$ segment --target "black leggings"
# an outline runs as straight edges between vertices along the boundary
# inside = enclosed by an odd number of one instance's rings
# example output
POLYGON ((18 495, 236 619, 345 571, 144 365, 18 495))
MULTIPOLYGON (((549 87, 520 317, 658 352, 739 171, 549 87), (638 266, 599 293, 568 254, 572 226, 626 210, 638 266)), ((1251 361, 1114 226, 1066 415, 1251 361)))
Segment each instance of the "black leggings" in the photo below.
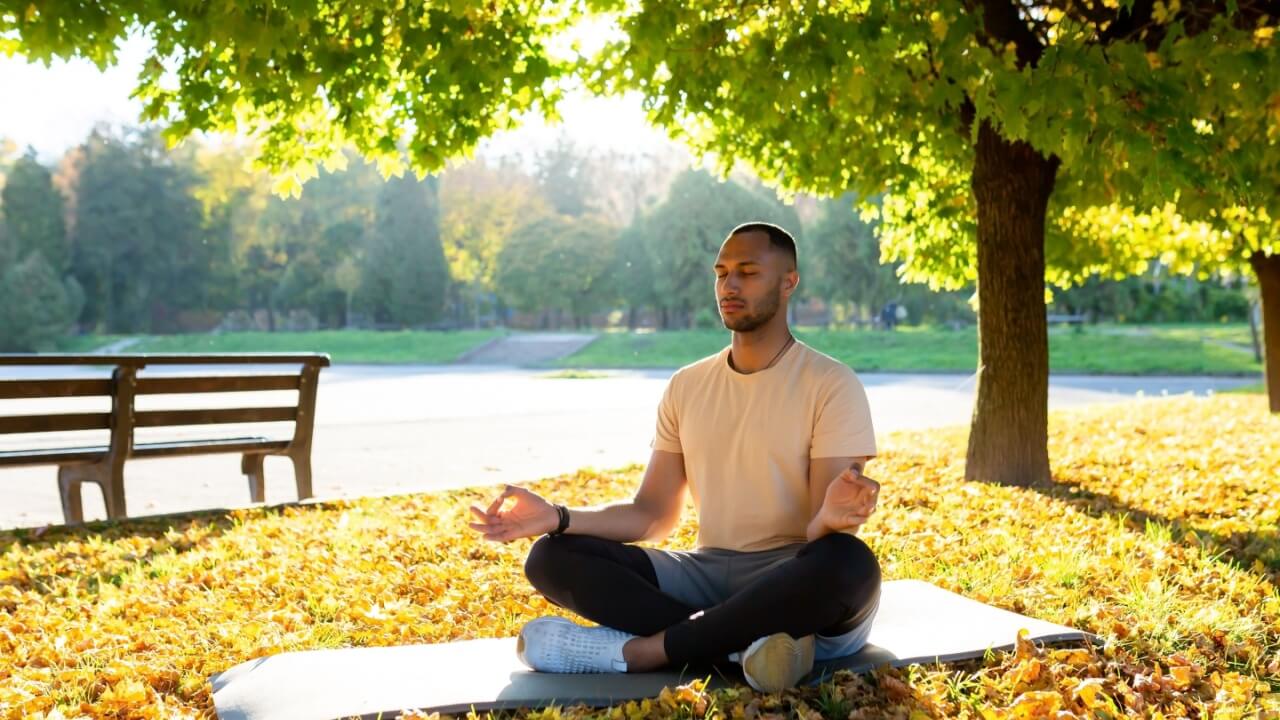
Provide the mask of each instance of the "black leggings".
POLYGON ((525 574, 533 586, 551 602, 599 624, 646 637, 665 630, 664 647, 671 666, 723 662, 730 653, 741 651, 758 638, 782 631, 798 638, 811 634, 840 635, 860 625, 873 611, 880 592, 881 572, 873 553, 862 540, 848 534, 832 533, 805 545, 799 552, 720 604, 701 611, 659 590, 656 572, 646 552, 635 546, 585 535, 544 536, 535 542, 525 563, 525 574))

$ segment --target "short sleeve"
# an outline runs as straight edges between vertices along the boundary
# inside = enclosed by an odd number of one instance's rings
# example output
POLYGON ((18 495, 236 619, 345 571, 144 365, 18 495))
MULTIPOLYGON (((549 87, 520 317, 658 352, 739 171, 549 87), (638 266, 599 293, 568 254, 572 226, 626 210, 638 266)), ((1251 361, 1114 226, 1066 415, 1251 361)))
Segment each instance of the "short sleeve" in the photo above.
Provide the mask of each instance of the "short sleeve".
POLYGON ((820 394, 810 451, 810 458, 837 457, 873 457, 876 453, 875 437, 869 406, 864 388, 852 370, 844 368, 842 372, 831 373, 820 394))
POLYGON ((674 375, 666 386, 658 408, 655 434, 650 446, 655 450, 677 453, 683 452, 679 437, 679 415, 674 388, 676 379, 674 375))

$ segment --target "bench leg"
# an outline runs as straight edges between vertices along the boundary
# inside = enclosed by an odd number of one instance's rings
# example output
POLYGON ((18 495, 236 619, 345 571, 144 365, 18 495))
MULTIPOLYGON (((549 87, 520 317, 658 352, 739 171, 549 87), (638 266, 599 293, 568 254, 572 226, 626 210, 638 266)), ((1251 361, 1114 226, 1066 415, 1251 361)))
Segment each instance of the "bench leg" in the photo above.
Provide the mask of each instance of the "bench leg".
POLYGON ((58 481, 60 497, 64 518, 64 522, 68 525, 78 525, 83 523, 83 517, 81 497, 81 486, 83 479, 77 471, 81 469, 76 466, 58 466, 58 481))
POLYGON ((103 493, 108 519, 115 520, 123 519, 127 516, 125 500, 122 468, 114 471, 110 466, 102 466, 98 474, 98 481, 103 493))
POLYGON ((297 490, 299 501, 313 497, 312 486, 312 478, 311 461, 309 452, 289 455, 294 467, 297 490))
POLYGON ((84 482, 96 483, 102 491, 107 517, 112 520, 122 519, 127 515, 125 502, 122 471, 113 472, 111 466, 106 464, 82 465, 59 466, 58 475, 59 490, 65 523, 71 525, 83 523, 81 487, 84 482))
POLYGON ((264 454, 245 454, 242 458, 242 471, 247 477, 250 492, 251 502, 260 503, 265 502, 264 454))

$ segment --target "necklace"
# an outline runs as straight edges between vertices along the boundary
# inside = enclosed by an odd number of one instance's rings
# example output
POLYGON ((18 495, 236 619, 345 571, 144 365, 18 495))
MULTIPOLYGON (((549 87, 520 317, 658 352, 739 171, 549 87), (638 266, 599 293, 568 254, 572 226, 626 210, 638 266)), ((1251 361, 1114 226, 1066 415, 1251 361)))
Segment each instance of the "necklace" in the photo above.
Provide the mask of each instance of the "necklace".
MULTIPOLYGON (((777 361, 780 357, 790 346, 795 340, 794 336, 789 333, 788 339, 766 366, 754 372, 759 372, 771 368, 777 361)), ((730 351, 729 358, 730 364, 736 371, 736 365, 733 364, 732 351, 730 351)))

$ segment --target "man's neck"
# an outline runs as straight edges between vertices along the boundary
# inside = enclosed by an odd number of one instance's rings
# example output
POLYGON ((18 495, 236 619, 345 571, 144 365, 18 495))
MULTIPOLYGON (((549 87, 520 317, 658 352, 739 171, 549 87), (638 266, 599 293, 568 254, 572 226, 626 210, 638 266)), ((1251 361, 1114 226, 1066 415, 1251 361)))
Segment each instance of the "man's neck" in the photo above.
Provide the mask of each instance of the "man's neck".
POLYGON ((792 337, 785 320, 782 322, 770 323, 751 332, 732 332, 730 358, 733 369, 740 373, 749 374, 765 369, 779 354, 792 337))

